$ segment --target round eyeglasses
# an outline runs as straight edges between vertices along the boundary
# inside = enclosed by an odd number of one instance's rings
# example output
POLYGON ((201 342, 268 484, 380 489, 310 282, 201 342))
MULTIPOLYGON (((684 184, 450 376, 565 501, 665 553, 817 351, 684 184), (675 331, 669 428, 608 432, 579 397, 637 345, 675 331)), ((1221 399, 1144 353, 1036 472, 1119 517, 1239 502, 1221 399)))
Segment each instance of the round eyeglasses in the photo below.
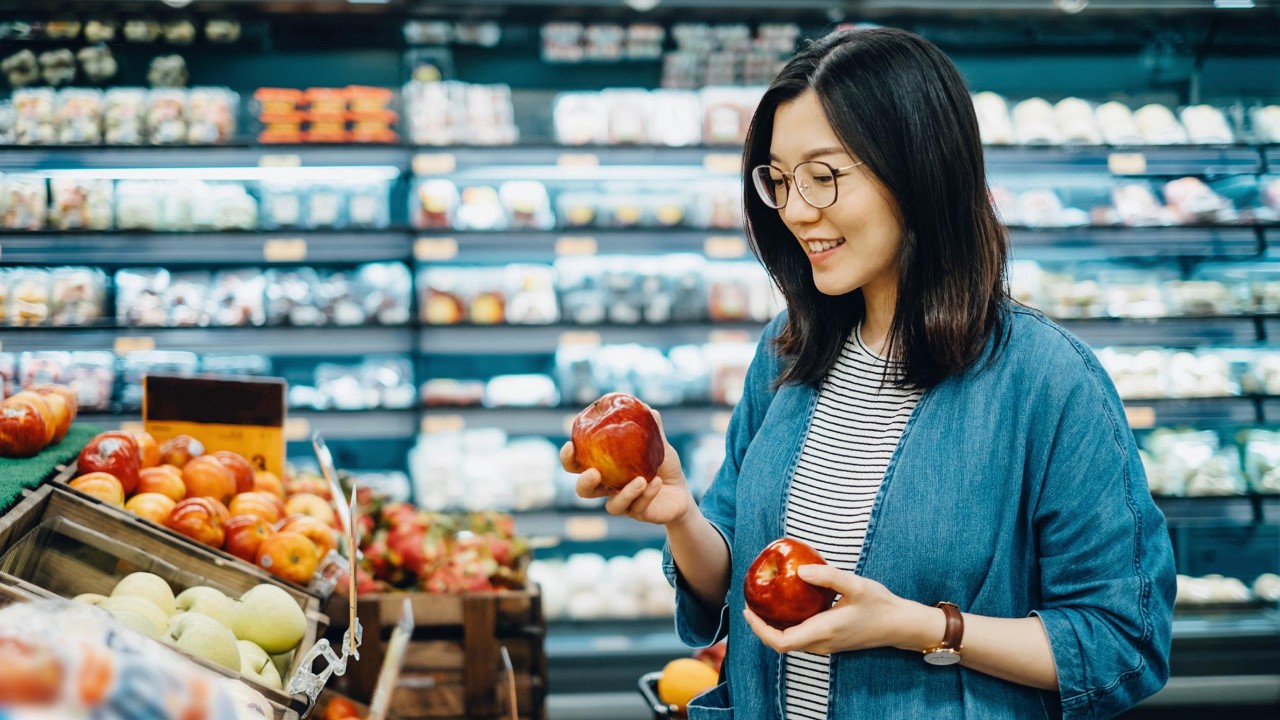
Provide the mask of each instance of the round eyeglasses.
POLYGON ((754 187, 764 204, 773 209, 783 209, 787 203, 789 189, 793 181, 803 200, 816 209, 825 209, 834 204, 838 197, 838 187, 836 179, 847 174, 849 170, 865 163, 861 162, 837 168, 821 161, 806 161, 795 166, 790 173, 770 165, 761 165, 753 168, 751 175, 754 187))

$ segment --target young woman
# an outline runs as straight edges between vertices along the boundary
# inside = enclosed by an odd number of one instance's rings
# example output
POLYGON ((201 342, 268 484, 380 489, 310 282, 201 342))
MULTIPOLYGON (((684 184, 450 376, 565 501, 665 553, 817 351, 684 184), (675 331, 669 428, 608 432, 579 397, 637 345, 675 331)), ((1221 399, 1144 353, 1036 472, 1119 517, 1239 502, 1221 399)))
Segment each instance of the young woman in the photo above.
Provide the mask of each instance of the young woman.
POLYGON ((956 68, 935 46, 907 32, 876 29, 837 33, 809 46, 789 63, 769 88, 754 117, 745 149, 747 231, 756 252, 786 297, 787 309, 765 331, 728 431, 726 461, 702 502, 695 505, 671 446, 656 479, 638 478, 620 492, 607 493, 595 471, 576 467, 571 444, 561 454, 583 497, 609 496, 606 510, 667 528, 669 578, 677 587, 677 629, 686 643, 705 646, 728 635, 727 682, 690 704, 689 720, 728 719, 1112 717, 1159 689, 1167 679, 1175 573, 1165 520, 1150 498, 1135 443, 1114 387, 1088 347, 1037 313, 1011 303, 1005 286, 1007 241, 987 195, 983 153, 970 96, 956 68), (746 569, 765 545, 786 535, 816 546, 830 566, 807 566, 801 577, 839 593, 833 608, 783 632, 768 626, 745 607, 742 590, 746 569))

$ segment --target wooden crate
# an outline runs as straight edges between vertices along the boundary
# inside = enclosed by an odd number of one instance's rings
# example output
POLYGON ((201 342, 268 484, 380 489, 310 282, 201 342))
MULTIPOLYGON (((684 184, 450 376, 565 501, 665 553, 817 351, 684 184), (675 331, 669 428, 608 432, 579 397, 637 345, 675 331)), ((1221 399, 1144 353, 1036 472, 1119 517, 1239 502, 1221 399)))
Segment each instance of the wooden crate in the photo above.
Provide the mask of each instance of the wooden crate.
POLYGON ((530 591, 509 591, 460 595, 441 595, 422 593, 389 593, 360 597, 357 612, 364 630, 361 660, 347 672, 346 689, 353 698, 368 703, 374 691, 390 634, 400 616, 405 597, 411 600, 416 627, 390 706, 390 716, 407 719, 428 718, 455 720, 504 720, 511 717, 508 686, 500 649, 506 647, 514 668, 518 717, 524 720, 546 720, 547 664, 544 647, 546 628, 537 589, 530 591))
MULTIPOLYGON (((109 595, 118 579, 134 571, 154 571, 180 590, 198 583, 216 587, 234 596, 265 582, 281 587, 297 601, 307 617, 307 632, 293 660, 290 676, 295 672, 303 654, 314 644, 328 624, 317 599, 292 585, 246 572, 243 562, 232 563, 211 552, 156 531, 152 524, 127 514, 104 513, 98 504, 50 483, 26 494, 21 502, 0 519, 0 558, 12 550, 38 556, 38 562, 28 563, 27 577, 18 577, 0 571, 0 583, 15 586, 42 597, 73 597, 84 592, 109 595), (68 531, 84 535, 84 542, 64 552, 35 547, 33 535, 45 522, 56 523, 61 519, 72 525, 68 531)), ((279 718, 304 716, 308 709, 305 698, 291 696, 192 655, 194 661, 220 674, 247 682, 271 702, 279 718)))

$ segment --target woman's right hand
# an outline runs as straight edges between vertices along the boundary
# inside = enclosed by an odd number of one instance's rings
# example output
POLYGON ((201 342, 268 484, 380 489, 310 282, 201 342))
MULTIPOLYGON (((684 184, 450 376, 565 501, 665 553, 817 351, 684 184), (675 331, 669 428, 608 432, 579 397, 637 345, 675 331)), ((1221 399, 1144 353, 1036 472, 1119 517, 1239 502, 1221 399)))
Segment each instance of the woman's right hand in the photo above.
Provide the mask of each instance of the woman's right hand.
POLYGON ((667 441, 659 412, 651 410, 660 430, 664 447, 664 457, 654 478, 636 478, 619 491, 602 485, 600 473, 595 468, 584 468, 578 465, 572 441, 561 447, 560 458, 565 471, 579 474, 575 489, 578 496, 587 499, 608 497, 605 507, 610 514, 623 515, 648 523, 665 525, 684 518, 694 503, 676 451, 667 441))

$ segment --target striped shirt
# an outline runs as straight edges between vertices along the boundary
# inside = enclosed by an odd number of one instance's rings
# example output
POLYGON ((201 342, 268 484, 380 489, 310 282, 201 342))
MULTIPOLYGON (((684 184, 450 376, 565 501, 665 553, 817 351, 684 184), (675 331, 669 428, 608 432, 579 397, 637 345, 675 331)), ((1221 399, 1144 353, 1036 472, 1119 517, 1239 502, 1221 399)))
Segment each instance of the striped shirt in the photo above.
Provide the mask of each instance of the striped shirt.
MULTIPOLYGON (((860 328, 852 332, 834 368, 824 380, 790 489, 786 514, 786 535, 810 543, 832 566, 852 572, 859 559, 872 507, 887 467, 908 420, 921 395, 920 391, 903 389, 885 382, 886 360, 872 352, 861 340, 860 328)), ((829 656, 803 652, 787 653, 785 665, 786 720, 825 720, 828 712, 829 656)))

